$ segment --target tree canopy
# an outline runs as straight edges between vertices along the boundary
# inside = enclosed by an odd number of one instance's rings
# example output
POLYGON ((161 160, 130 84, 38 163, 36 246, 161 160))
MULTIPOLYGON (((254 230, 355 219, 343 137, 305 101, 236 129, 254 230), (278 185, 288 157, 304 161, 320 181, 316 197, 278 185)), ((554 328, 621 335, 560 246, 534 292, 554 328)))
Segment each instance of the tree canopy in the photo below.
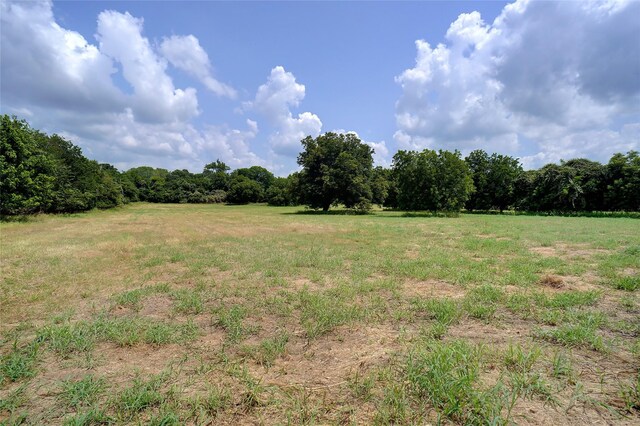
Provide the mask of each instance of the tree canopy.
POLYGON ((458 152, 425 150, 421 152, 411 151, 399 151, 393 158, 393 175, 396 182, 397 192, 397 207, 404 210, 459 211, 469 198, 473 190, 473 182, 469 168, 458 152))
POLYGON ((265 202, 273 206, 305 205, 326 211, 332 206, 341 204, 348 208, 367 210, 374 204, 406 210, 459 211, 463 208, 480 211, 509 209, 544 212, 608 211, 640 211, 640 154, 635 151, 614 154, 606 164, 582 158, 570 159, 559 164, 548 164, 537 170, 524 171, 517 158, 476 149, 463 159, 458 151, 397 151, 391 168, 373 167, 373 149, 354 134, 327 133, 314 138, 308 136, 301 141, 302 151, 297 158, 302 170, 285 177, 278 177, 262 166, 233 169, 219 159, 205 165, 201 173, 140 166, 121 172, 115 167, 86 158, 79 147, 59 135, 47 135, 31 128, 26 121, 3 114, 0 118, 0 215, 19 215, 43 212, 58 213, 110 208, 134 201, 165 203, 230 203, 239 204, 265 202))
POLYGON ((309 136, 301 141, 303 150, 298 157, 298 163, 302 168, 299 178, 300 201, 312 208, 327 211, 332 205, 340 203, 349 208, 369 209, 372 199, 371 181, 373 165, 373 149, 359 139, 356 135, 351 133, 339 134, 330 132, 315 138, 309 136))

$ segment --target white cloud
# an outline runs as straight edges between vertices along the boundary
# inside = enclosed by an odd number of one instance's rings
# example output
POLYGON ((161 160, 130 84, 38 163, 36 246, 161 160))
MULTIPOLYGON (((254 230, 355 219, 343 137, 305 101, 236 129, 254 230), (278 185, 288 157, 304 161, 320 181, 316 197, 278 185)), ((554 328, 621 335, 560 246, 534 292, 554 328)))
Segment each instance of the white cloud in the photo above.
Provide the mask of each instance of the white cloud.
MULTIPOLYGON (((143 33, 143 20, 126 13, 105 10, 97 18, 97 45, 88 42, 81 34, 61 27, 55 20, 50 2, 0 2, 2 49, 1 71, 2 109, 28 117, 34 127, 49 132, 57 132, 82 147, 87 156, 111 163, 122 169, 143 165, 173 169, 187 168, 197 172, 206 163, 219 158, 235 167, 263 164, 251 150, 250 142, 258 132, 257 123, 247 120, 247 130, 232 129, 225 126, 207 126, 202 130, 196 128, 192 122, 199 113, 196 89, 190 88, 176 88, 168 72, 166 60, 158 54, 143 33), (112 77, 119 72, 133 90, 129 94, 115 85, 112 77)), ((204 78, 211 77, 208 57, 194 36, 167 39, 190 44, 193 55, 174 46, 172 59, 204 78)))
POLYGON ((210 90, 217 95, 234 99, 238 96, 236 92, 232 87, 220 82, 213 77, 211 64, 208 55, 200 45, 199 40, 193 35, 186 36, 173 36, 163 39, 160 48, 165 58, 174 66, 196 77, 210 90))
POLYGON ((291 112, 291 108, 296 108, 305 96, 305 86, 296 82, 295 76, 291 72, 287 72, 281 65, 271 69, 267 82, 259 87, 254 101, 246 104, 247 108, 255 110, 263 115, 275 130, 269 138, 271 149, 275 154, 291 157, 297 155, 301 148, 300 140, 309 135, 315 137, 320 134, 322 123, 318 116, 309 112, 304 112, 295 117, 291 112))
POLYGON ((134 94, 131 102, 133 111, 136 119, 146 122, 184 121, 194 117, 198 114, 198 105, 195 88, 188 88, 184 90, 175 88, 171 78, 166 72, 167 65, 164 59, 158 56, 151 47, 147 38, 142 36, 143 20, 134 17, 127 13, 121 13, 113 11, 103 11, 98 18, 97 37, 99 41, 99 47, 101 52, 122 64, 124 78, 130 83, 134 90, 134 94))
POLYGON ((493 24, 485 24, 478 12, 460 15, 446 33, 447 43, 433 47, 423 39, 416 42, 417 54, 415 66, 395 77, 403 92, 396 106, 397 131, 393 137, 401 149, 440 148, 469 150, 478 148, 516 155, 524 151, 522 139, 534 141, 539 152, 523 157, 525 164, 535 168, 548 161, 580 156, 606 161, 613 152, 640 148, 640 140, 613 128, 622 116, 631 127, 640 120, 640 47, 637 42, 640 25, 640 2, 535 2, 519 1, 507 6, 493 24))
POLYGON ((95 111, 106 111, 125 107, 125 96, 112 84, 111 75, 116 71, 110 58, 100 52, 96 46, 89 43, 79 33, 62 28, 54 21, 50 2, 4 2, 0 3, 0 30, 2 41, 2 89, 3 105, 10 105, 14 110, 29 109, 30 103, 57 108, 80 111, 90 108, 95 111))

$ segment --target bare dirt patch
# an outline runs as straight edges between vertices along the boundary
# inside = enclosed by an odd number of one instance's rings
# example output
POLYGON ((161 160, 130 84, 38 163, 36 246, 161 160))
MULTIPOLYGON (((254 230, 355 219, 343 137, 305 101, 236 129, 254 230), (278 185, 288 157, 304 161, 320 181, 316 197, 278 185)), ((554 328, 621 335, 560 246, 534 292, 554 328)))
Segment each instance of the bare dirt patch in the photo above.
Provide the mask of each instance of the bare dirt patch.
POLYGON ((466 292, 463 287, 439 280, 431 280, 421 281, 409 280, 402 285, 402 290, 405 295, 409 297, 416 297, 439 298, 445 297, 456 298, 460 298, 465 296, 466 292))
POLYGON ((139 314, 144 317, 154 319, 163 319, 171 317, 173 309, 173 303, 166 295, 152 295, 145 298, 142 303, 142 307, 139 314))
POLYGON ((589 244, 573 244, 559 243, 552 246, 541 246, 528 248, 533 253, 545 257, 555 257, 567 260, 569 259, 584 258, 589 258, 595 255, 609 253, 609 250, 596 248, 591 247, 589 244))
POLYGON ((332 332, 315 340, 310 343, 303 337, 294 336, 287 345, 286 352, 281 358, 277 360, 271 369, 257 366, 255 372, 256 376, 261 378, 265 384, 283 387, 299 387, 318 390, 341 385, 358 369, 384 364, 399 347, 397 340, 400 332, 391 325, 377 325, 362 325, 355 328, 344 326, 338 328, 332 332))
POLYGON ((297 291, 305 289, 312 291, 320 290, 326 287, 321 283, 304 278, 297 277, 295 278, 289 278, 286 283, 290 284, 288 288, 297 291))
POLYGON ((96 349, 95 354, 99 364, 94 368, 95 373, 101 376, 108 378, 110 383, 116 384, 128 382, 137 374, 141 374, 145 377, 152 375, 158 374, 173 363, 177 363, 181 358, 184 352, 184 347, 178 344, 170 344, 157 347, 149 345, 138 345, 126 347, 122 347, 111 344, 101 344, 96 349))
POLYGON ((469 319, 463 321, 456 325, 451 326, 447 334, 447 338, 458 339, 464 339, 472 342, 486 344, 492 347, 498 347, 513 342, 528 340, 530 335, 530 325, 525 321, 512 317, 508 322, 501 322, 497 324, 490 323, 469 319))

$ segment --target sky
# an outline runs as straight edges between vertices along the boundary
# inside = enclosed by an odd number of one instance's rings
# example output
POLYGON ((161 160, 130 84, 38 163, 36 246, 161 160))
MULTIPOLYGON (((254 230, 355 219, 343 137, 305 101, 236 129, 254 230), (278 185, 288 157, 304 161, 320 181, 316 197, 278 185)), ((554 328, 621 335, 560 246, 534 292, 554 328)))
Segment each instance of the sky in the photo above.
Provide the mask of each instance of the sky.
POLYGON ((125 170, 142 165, 200 172, 204 165, 220 158, 232 168, 260 165, 283 177, 296 170, 301 138, 329 132, 354 132, 374 149, 375 164, 389 167, 397 150, 449 149, 466 154, 475 149, 518 157, 526 169, 579 156, 606 163, 613 153, 640 149, 640 1, 388 2, 224 2, 202 1, 37 2, 0 0, 0 112, 27 120, 35 129, 59 134, 81 147, 85 156, 125 170))

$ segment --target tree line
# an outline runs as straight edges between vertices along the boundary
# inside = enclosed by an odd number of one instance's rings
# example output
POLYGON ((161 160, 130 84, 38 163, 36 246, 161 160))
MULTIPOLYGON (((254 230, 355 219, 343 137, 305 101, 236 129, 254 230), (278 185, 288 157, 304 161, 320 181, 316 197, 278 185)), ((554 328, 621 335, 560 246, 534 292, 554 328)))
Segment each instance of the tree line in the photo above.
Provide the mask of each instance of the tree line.
POLYGON ((534 212, 621 211, 640 211, 640 156, 636 151, 614 154, 606 165, 586 159, 575 159, 547 165, 537 170, 523 170, 519 160, 513 157, 476 150, 463 159, 460 152, 443 150, 399 151, 394 155, 391 168, 373 167, 372 148, 353 134, 326 133, 315 138, 307 137, 301 141, 303 150, 297 158, 302 170, 285 177, 277 177, 263 167, 255 166, 233 170, 220 160, 207 164, 201 173, 144 166, 121 172, 111 165, 86 159, 79 148, 59 135, 47 135, 30 127, 26 121, 3 114, 0 131, 0 215, 21 215, 43 212, 62 213, 83 211, 95 208, 105 209, 136 201, 163 203, 226 203, 241 204, 261 202, 276 206, 305 205, 309 208, 327 210, 336 205, 359 211, 368 211, 374 205, 409 211, 457 212, 463 209, 476 211, 509 209, 534 212))

